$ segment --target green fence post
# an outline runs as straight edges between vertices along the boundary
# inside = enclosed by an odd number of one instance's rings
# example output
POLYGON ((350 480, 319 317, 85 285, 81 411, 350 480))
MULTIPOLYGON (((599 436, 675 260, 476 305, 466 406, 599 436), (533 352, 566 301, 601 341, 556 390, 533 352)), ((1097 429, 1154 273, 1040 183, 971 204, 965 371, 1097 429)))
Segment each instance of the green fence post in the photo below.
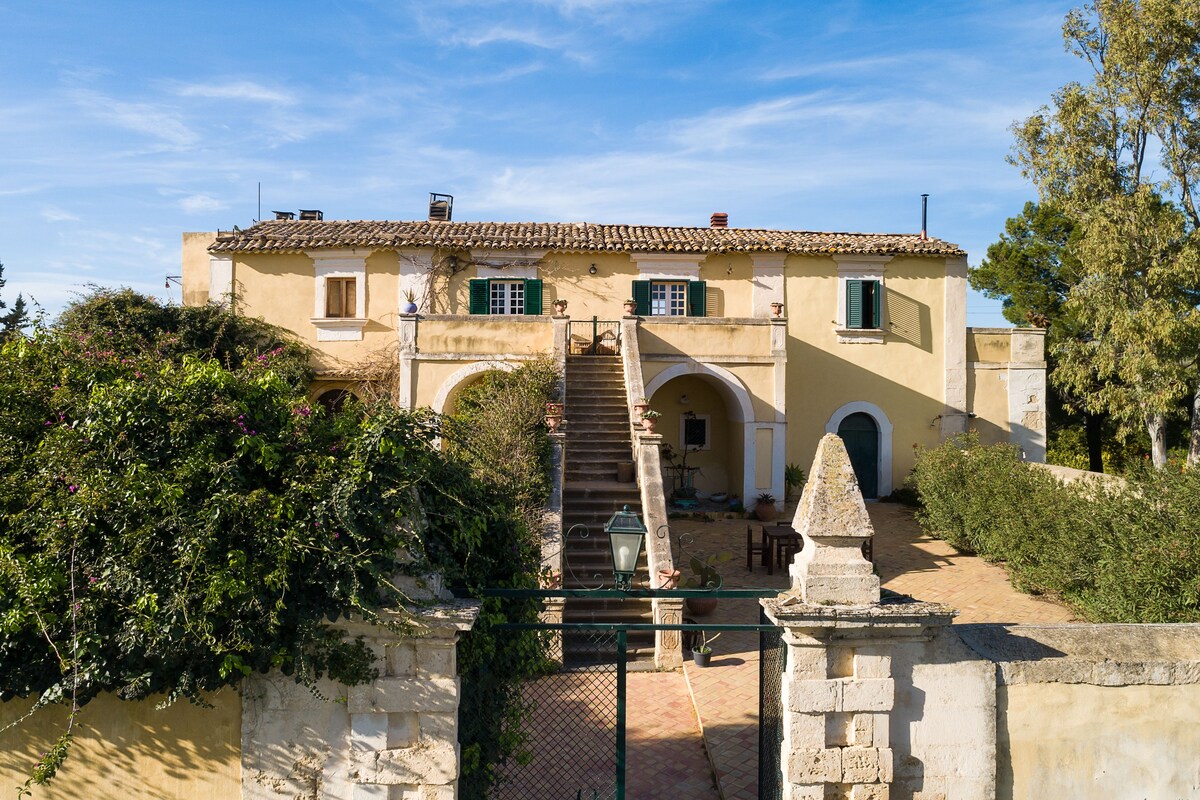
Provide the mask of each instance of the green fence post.
POLYGON ((616 732, 616 800, 625 800, 626 768, 626 697, 627 631, 620 628, 617 632, 617 689, 616 732))

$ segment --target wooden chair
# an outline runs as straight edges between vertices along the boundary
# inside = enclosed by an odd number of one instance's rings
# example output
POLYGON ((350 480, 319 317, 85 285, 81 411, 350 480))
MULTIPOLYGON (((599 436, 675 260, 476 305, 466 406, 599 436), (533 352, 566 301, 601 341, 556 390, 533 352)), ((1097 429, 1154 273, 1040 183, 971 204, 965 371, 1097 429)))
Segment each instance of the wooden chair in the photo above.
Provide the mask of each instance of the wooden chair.
POLYGON ((758 541, 755 541, 753 525, 748 525, 746 536, 746 548, 747 568, 749 572, 753 572, 753 563, 755 554, 759 554, 763 566, 768 566, 768 557, 767 546, 765 536, 760 535, 758 541))

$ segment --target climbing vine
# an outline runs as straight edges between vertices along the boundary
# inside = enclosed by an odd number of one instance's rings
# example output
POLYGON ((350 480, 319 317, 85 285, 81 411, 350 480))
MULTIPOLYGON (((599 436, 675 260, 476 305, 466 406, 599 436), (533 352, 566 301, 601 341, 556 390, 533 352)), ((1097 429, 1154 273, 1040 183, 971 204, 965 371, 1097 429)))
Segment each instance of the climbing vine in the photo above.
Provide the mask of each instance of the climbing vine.
MULTIPOLYGON (((88 702, 104 692, 131 699, 197 700, 256 671, 277 669, 310 686, 324 675, 351 685, 377 674, 371 654, 361 642, 344 640, 328 623, 344 614, 376 619, 380 609, 409 602, 393 579, 398 572, 442 571, 451 586, 534 585, 539 557, 531 535, 499 488, 432 444, 451 434, 436 417, 407 414, 385 404, 331 414, 307 400, 308 353, 275 330, 215 308, 189 309, 161 306, 131 293, 100 293, 67 312, 59 323, 0 346, 0 700, 36 697, 35 707, 63 703, 85 715, 88 702)), ((486 619, 464 660, 466 669, 494 675, 502 711, 491 726, 474 730, 465 750, 494 753, 504 734, 505 691, 537 661, 533 644, 519 656, 490 638, 486 619)), ((49 780, 67 756, 70 731, 32 769, 32 782, 49 780)))

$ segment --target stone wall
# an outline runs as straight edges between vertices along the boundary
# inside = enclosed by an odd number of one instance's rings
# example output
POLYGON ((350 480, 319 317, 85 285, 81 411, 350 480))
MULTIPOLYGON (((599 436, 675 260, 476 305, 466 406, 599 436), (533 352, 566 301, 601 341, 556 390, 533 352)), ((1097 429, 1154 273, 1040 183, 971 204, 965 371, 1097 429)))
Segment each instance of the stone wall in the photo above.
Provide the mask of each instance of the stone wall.
POLYGON ((830 435, 822 440, 793 523, 805 544, 791 567, 792 589, 762 603, 768 616, 783 628, 788 653, 782 688, 784 800, 1040 800, 1047 798, 1094 798, 1138 800, 1200 798, 1200 625, 949 625, 951 609, 884 592, 868 578, 859 548, 872 534, 842 441, 830 435))
MULTIPOLYGON (((370 683, 350 688, 325 679, 313 691, 277 672, 246 678, 239 692, 224 690, 212 696, 210 709, 181 702, 165 709, 155 709, 155 699, 129 703, 107 696, 95 699, 81 713, 68 760, 50 785, 33 788, 32 798, 88 798, 92 800, 138 800, 164 797, 269 800, 454 800, 459 772, 458 713, 460 692, 455 654, 457 637, 472 626, 478 607, 468 603, 445 603, 418 611, 414 623, 404 631, 360 622, 339 624, 350 637, 362 636, 378 657, 379 677, 370 683)), ((63 730, 65 710, 50 706, 17 723, 31 705, 30 700, 0 703, 0 725, 18 724, 0 731, 0 790, 24 783, 35 760, 63 730)))

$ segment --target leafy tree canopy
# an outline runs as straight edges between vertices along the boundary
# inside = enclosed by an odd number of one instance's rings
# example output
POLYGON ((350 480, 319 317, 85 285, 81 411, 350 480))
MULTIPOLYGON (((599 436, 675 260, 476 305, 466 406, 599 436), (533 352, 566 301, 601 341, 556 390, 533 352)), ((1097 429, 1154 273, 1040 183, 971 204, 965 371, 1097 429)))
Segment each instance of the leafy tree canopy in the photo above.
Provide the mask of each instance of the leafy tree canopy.
POLYGON ((1066 342, 1059 350, 1058 379, 1094 412, 1109 412, 1126 430, 1144 423, 1151 439, 1156 465, 1165 464, 1164 422, 1189 392, 1195 396, 1190 464, 1200 462, 1200 371, 1196 367, 1200 338, 1200 265, 1195 237, 1200 221, 1194 199, 1200 179, 1200 120, 1196 119, 1200 90, 1200 0, 1100 0, 1068 14, 1063 29, 1067 49, 1088 62, 1093 74, 1089 84, 1069 83, 1054 94, 1052 104, 1014 127, 1016 138, 1012 159, 1036 185, 1043 204, 1053 204, 1078 223, 1079 236, 1068 246, 1085 271, 1068 292, 1064 309, 1091 335, 1087 341, 1066 342))

